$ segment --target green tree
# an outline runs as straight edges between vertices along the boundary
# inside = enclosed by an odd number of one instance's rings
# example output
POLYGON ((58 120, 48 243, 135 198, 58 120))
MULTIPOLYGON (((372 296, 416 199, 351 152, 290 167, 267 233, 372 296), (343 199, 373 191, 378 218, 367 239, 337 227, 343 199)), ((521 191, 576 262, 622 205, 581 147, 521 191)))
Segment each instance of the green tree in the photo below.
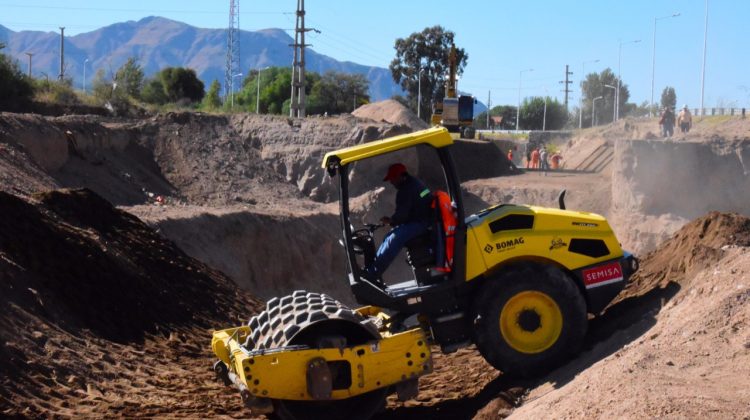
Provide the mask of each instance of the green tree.
POLYGON ((126 95, 139 100, 144 81, 144 73, 142 68, 135 57, 130 57, 117 71, 115 74, 114 80, 117 84, 117 89, 121 89, 126 95))
POLYGON ((623 110, 623 114, 627 116, 636 117, 645 117, 649 116, 649 111, 651 107, 648 101, 644 101, 640 104, 630 103, 625 103, 623 110))
POLYGON ((500 105, 492 108, 489 112, 491 117, 502 117, 500 124, 496 125, 490 120, 490 127, 487 127, 487 111, 478 114, 475 118, 475 124, 477 129, 486 129, 491 128, 501 130, 510 130, 515 129, 516 107, 508 105, 500 105))
POLYGON ((133 108, 130 97, 120 84, 116 82, 114 74, 110 71, 110 76, 106 76, 104 69, 98 69, 92 82, 92 93, 97 103, 103 105, 111 111, 117 114, 128 114, 133 108))
POLYGON ((23 74, 19 67, 17 62, 4 54, 0 54, 0 111, 17 111, 22 110, 29 104, 34 93, 33 87, 28 77, 23 74))
POLYGON ((104 69, 98 69, 92 82, 92 95, 101 102, 106 102, 111 100, 115 97, 119 98, 124 91, 121 89, 117 91, 117 84, 113 78, 108 78, 105 73, 104 69))
POLYGON ((222 104, 220 96, 220 91, 221 87, 218 80, 214 79, 210 86, 208 91, 203 99, 202 108, 206 109, 213 110, 220 108, 222 104))
POLYGON ((668 86, 663 89, 661 96, 661 100, 660 103, 662 108, 668 107, 674 110, 676 106, 676 94, 674 88, 668 86))
POLYGON ((284 101, 289 98, 291 82, 291 69, 286 67, 271 67, 261 71, 257 70, 251 70, 243 81, 242 87, 241 91, 235 94, 235 101, 246 110, 250 112, 256 112, 256 105, 260 105, 259 113, 282 114, 282 110, 284 101), (260 80, 260 101, 257 100, 259 82, 260 80))
POLYGON ((567 112, 564 105, 549 97, 546 98, 546 124, 545 121, 545 98, 541 97, 524 98, 520 112, 520 124, 524 129, 537 130, 541 130, 544 128, 547 130, 557 130, 563 128, 567 121, 567 112))
POLYGON ((308 114, 322 114, 327 113, 331 115, 347 112, 351 112, 359 106, 369 102, 369 84, 366 78, 360 74, 349 74, 331 71, 327 72, 312 86, 309 99, 308 114))
MULTIPOLYGON (((588 127, 592 125, 591 119, 593 99, 601 96, 603 98, 596 101, 596 124, 612 123, 614 115, 615 90, 604 85, 617 86, 617 76, 613 73, 611 69, 607 68, 600 73, 591 73, 586 76, 585 80, 581 82, 584 100, 583 103, 583 127, 588 127)), ((629 97, 629 90, 627 84, 620 82, 620 106, 621 110, 627 108, 622 105, 626 104, 629 97)), ((626 112, 621 112, 621 115, 626 115, 626 112)))
POLYGON ((165 92, 164 87, 159 77, 154 77, 146 81, 141 92, 141 99, 145 102, 150 104, 161 105, 165 104, 169 101, 165 92))
POLYGON ((159 72, 159 77, 161 81, 166 95, 169 102, 177 102, 186 101, 192 103, 200 101, 204 95, 204 84, 197 76, 193 69, 178 67, 168 67, 159 72))
POLYGON ((203 82, 197 76, 193 69, 178 67, 167 67, 159 72, 151 79, 146 83, 141 92, 141 97, 145 102, 154 104, 175 103, 195 103, 201 101, 205 95, 203 82))
MULTIPOLYGON (((260 113, 288 115, 291 84, 291 67, 271 67, 260 72, 260 113)), ((235 106, 239 106, 250 112, 256 112, 258 79, 259 70, 252 70, 244 80, 242 90, 235 95, 235 106)), ((309 96, 313 86, 321 77, 315 72, 306 72, 305 92, 308 97, 307 108, 309 114, 310 104, 309 96)))
MULTIPOLYGON (((445 30, 442 26, 438 25, 426 28, 421 32, 412 34, 406 38, 400 38, 395 41, 396 56, 392 61, 389 67, 394 81, 402 87, 407 93, 411 109, 416 109, 420 82, 420 70, 424 69, 421 76, 421 87, 422 93, 421 114, 426 121, 430 118, 430 104, 442 100, 445 94, 445 82, 449 69, 449 53, 455 37, 453 32, 445 30)), ((463 48, 457 48, 457 75, 462 74, 468 59, 468 55, 463 48)))
POLYGON ((67 78, 61 81, 57 80, 53 81, 34 81, 35 98, 39 101, 68 105, 76 105, 81 103, 78 96, 74 91, 72 78, 67 78))

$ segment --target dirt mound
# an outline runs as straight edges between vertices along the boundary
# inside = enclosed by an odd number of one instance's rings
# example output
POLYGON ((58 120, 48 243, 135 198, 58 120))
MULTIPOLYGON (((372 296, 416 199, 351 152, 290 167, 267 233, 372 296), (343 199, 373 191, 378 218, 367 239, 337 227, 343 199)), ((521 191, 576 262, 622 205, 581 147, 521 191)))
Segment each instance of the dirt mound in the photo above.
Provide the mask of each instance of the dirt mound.
POLYGON ((412 131, 428 128, 428 124, 418 118, 414 113, 399 102, 395 100, 390 99, 383 101, 363 105, 351 113, 358 118, 364 118, 376 121, 384 121, 393 124, 408 126, 412 131))
MULTIPOLYGON (((537 383, 508 380, 488 365, 474 349, 464 349, 452 355, 435 354, 436 372, 421 379, 419 399, 401 404, 391 401, 381 419, 425 417, 440 419, 460 418, 491 419, 508 417, 531 418, 576 418, 593 415, 600 417, 632 417, 631 409, 648 417, 683 412, 677 417, 692 417, 703 409, 718 413, 741 415, 750 398, 739 386, 726 391, 734 399, 723 407, 716 408, 723 401, 721 380, 728 376, 737 377, 730 368, 732 360, 748 360, 750 344, 750 285, 743 280, 750 266, 750 219, 734 214, 712 213, 687 225, 669 241, 641 261, 641 269, 625 293, 614 302, 602 316, 593 319, 580 356, 537 383), (696 377, 705 378, 706 394, 696 403, 685 401, 694 398, 703 385, 685 386, 696 377), (717 363, 705 363, 709 354, 721 357, 717 363), (720 351, 725 339, 731 339, 732 347, 720 351), (716 269, 726 277, 715 283, 716 269), (680 348, 687 342, 692 349, 686 353, 680 348), (675 311, 658 311, 662 308, 680 307, 675 311), (676 401, 660 398, 665 392, 676 401), (647 377, 645 385, 640 382, 639 375, 647 377), (620 361, 631 356, 630 365, 620 361)), ((750 382, 743 377, 739 383, 750 382)))
POLYGON ((147 332, 155 333, 157 325, 184 324, 209 327, 208 320, 223 316, 219 307, 233 302, 227 295, 232 285, 226 278, 189 258, 172 243, 156 233, 134 216, 116 209, 92 191, 83 189, 54 191, 37 195, 41 205, 36 206, 11 195, 0 192, 0 204, 4 216, 0 222, 1 248, 5 261, 23 270, 20 278, 9 278, 8 288, 31 305, 24 305, 25 310, 59 321, 72 328, 86 328, 105 338, 116 341, 139 339, 147 332), (31 299, 29 289, 35 290, 31 299))
POLYGON ((656 250, 651 252, 641 259, 641 268, 633 277, 625 292, 619 296, 618 301, 631 296, 645 293, 657 287, 666 287, 669 282, 681 283, 696 273, 720 261, 725 255, 725 248, 735 246, 750 247, 750 218, 734 213, 711 212, 707 215, 697 219, 685 225, 656 250))
POLYGON ((706 414, 718 418, 742 418, 750 415, 750 396, 747 392, 750 382, 750 287, 747 281, 750 268, 750 219, 734 214, 711 213, 686 225, 668 241, 641 261, 641 269, 627 289, 600 318, 593 320, 590 335, 597 341, 575 360, 554 372, 540 385, 530 391, 521 407, 514 411, 511 417, 526 418, 548 418, 552 412, 555 418, 602 417, 658 417, 695 418, 706 414))
MULTIPOLYGON (((694 141, 705 142, 714 137, 729 140, 736 140, 747 139, 750 128, 750 120, 739 116, 693 116, 693 125, 688 133, 675 132, 671 139, 677 141, 694 141)), ((580 138, 601 139, 610 141, 625 140, 661 139, 658 117, 648 118, 637 118, 627 117, 619 120, 613 124, 612 123, 578 131, 576 137, 580 138)))
MULTIPOLYGON (((93 115, 53 117, 5 113, 0 114, 0 143, 21 150, 59 186, 75 188, 88 187, 117 205, 132 205, 153 202, 158 195, 169 201, 196 204, 224 205, 240 203, 269 207, 289 199, 311 198, 318 201, 330 201, 337 193, 320 164, 324 154, 331 150, 410 131, 408 127, 372 122, 362 123, 350 115, 334 118, 312 118, 297 120, 276 116, 245 114, 231 115, 211 115, 189 112, 163 114, 140 120, 106 118, 93 115)), ((10 178, 3 170, 0 176, 10 178)), ((40 178, 31 172, 28 177, 40 178)), ((12 167, 6 173, 13 174, 12 167)))
MULTIPOLYGON (((144 399, 163 399, 149 410, 154 413, 174 414, 174 404, 164 404, 178 394, 181 382, 175 375, 209 379, 208 375, 196 370, 200 365, 205 370, 210 359, 207 353, 208 328, 241 322, 260 307, 258 301, 243 293, 224 275, 189 257, 134 216, 116 209, 92 191, 83 189, 53 191, 36 195, 32 202, 0 191, 0 327, 0 416, 20 415, 32 417, 54 414, 72 416, 96 413, 144 413, 140 406, 144 399)), ((209 410, 204 406, 192 415, 203 415, 209 410)))
POLYGON ((28 196, 35 192, 50 189, 58 188, 59 186, 42 168, 38 166, 32 158, 20 147, 14 144, 6 143, 0 143, 0 190, 18 195, 28 196))

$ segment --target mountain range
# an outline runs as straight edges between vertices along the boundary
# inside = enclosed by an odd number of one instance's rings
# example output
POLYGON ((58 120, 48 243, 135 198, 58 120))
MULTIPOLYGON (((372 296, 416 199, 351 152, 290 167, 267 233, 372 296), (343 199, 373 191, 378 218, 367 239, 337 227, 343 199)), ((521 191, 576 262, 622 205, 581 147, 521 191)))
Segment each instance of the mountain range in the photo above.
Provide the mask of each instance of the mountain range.
MULTIPOLYGON (((86 84, 91 82, 97 70, 103 69, 107 75, 112 74, 131 57, 137 57, 147 77, 166 67, 177 66, 192 68, 207 87, 215 79, 224 85, 226 54, 226 30, 198 28, 184 23, 160 17, 148 17, 140 20, 113 24, 90 32, 64 37, 64 63, 66 77, 72 77, 75 86, 81 88, 85 71, 86 84)), ((60 34, 55 32, 25 31, 14 32, 0 24, 0 42, 7 44, 3 52, 19 60, 22 69, 27 72, 28 60, 26 53, 32 53, 32 72, 35 77, 58 78, 59 71, 60 34)), ((252 69, 264 68, 268 66, 292 66, 293 50, 289 45, 294 43, 294 39, 281 29, 266 29, 257 31, 240 31, 240 71, 246 74, 252 69)), ((311 48, 306 48, 306 70, 321 73, 331 70, 339 72, 363 74, 369 80, 371 101, 378 101, 403 93, 400 87, 393 82, 389 69, 362 65, 347 61, 339 61, 316 52, 311 48)))

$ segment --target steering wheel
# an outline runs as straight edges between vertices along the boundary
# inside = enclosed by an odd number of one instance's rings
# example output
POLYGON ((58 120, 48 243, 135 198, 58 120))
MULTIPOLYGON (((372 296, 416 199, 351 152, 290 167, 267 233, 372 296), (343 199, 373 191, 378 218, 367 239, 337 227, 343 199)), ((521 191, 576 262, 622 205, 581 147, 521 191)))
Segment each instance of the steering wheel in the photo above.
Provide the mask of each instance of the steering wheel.
POLYGON ((377 230, 385 226, 384 224, 380 223, 375 224, 369 223, 365 223, 363 227, 355 230, 352 233, 352 239, 354 251, 359 254, 363 253, 364 251, 362 244, 370 243, 374 243, 374 235, 377 230))

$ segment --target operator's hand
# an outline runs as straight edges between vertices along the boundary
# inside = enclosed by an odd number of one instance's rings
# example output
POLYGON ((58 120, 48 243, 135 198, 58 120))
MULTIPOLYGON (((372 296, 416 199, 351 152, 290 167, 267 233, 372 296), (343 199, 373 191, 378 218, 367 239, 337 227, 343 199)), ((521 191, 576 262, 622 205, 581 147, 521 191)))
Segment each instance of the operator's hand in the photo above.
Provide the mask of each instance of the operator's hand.
POLYGON ((390 217, 389 217, 385 216, 387 217, 382 217, 380 220, 381 223, 385 225, 389 225, 391 224, 391 220, 390 217))

